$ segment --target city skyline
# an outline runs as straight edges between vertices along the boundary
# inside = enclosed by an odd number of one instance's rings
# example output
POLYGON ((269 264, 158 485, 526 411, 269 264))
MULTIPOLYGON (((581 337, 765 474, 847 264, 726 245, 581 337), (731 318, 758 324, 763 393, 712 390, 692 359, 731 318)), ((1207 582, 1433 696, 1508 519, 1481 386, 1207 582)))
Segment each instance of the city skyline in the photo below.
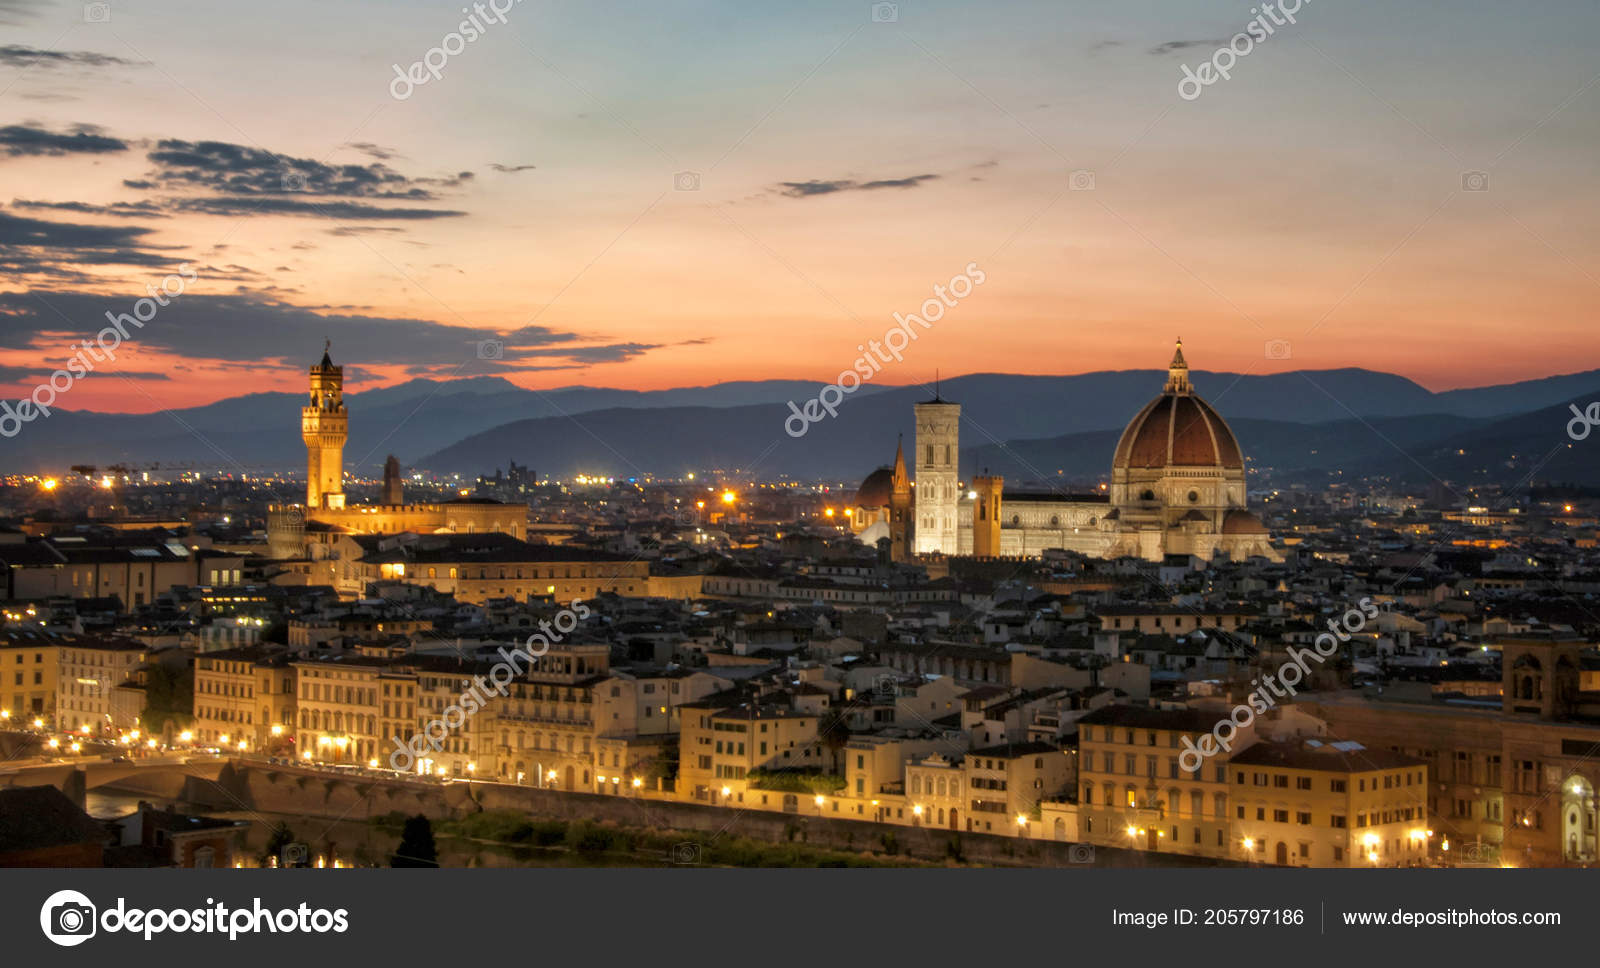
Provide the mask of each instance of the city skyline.
POLYGON ((915 385, 940 372, 1075 373, 1151 367, 1149 348, 1180 335, 1205 349, 1206 370, 1248 373, 1357 367, 1406 376, 1434 392, 1600 368, 1585 339, 1596 194, 1584 178, 1596 106, 1581 28, 1598 14, 1569 3, 1528 14, 1474 8, 1450 17, 1313 4, 1191 101, 1177 84, 1253 16, 1243 6, 1127 5, 1094 14, 1021 2, 975 15, 954 4, 829 3, 783 12, 717 3, 671 13, 631 4, 576 10, 516 2, 401 100, 389 87, 471 13, 413 3, 238 15, 221 35, 199 6, 15 2, 0 7, 12 43, 0 51, 0 94, 13 108, 0 133, 0 164, 14 185, 0 210, 0 392, 13 398, 67 359, 68 350, 186 263, 198 279, 127 341, 114 369, 75 388, 63 407, 133 413, 192 406, 247 392, 296 389, 306 347, 332 337, 356 387, 491 373, 536 390, 577 384, 654 390, 746 379, 832 380, 896 314, 914 313, 951 274, 976 261, 990 280, 878 377, 884 385, 915 385), (1537 69, 1502 69, 1537 41, 1537 69), (505 341, 500 359, 476 352, 484 339, 505 341))

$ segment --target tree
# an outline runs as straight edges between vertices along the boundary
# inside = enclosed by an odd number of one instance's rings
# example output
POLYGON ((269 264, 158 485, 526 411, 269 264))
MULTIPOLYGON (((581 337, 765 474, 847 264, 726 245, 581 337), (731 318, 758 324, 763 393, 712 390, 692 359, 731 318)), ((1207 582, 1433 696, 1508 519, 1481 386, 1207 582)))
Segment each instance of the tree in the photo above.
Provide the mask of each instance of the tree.
POLYGON ((176 730, 193 720, 193 674, 190 668, 178 670, 159 664, 150 668, 146 674, 145 706, 142 712, 143 722, 150 733, 160 733, 170 721, 176 730))
POLYGON ((293 831, 285 823, 279 822, 272 830, 263 852, 258 859, 263 867, 268 866, 271 858, 281 858, 283 849, 294 841, 293 831))
POLYGON ((437 851, 430 821, 425 815, 419 814, 407 819, 404 825, 400 842, 390 861, 391 868, 438 868, 437 851))

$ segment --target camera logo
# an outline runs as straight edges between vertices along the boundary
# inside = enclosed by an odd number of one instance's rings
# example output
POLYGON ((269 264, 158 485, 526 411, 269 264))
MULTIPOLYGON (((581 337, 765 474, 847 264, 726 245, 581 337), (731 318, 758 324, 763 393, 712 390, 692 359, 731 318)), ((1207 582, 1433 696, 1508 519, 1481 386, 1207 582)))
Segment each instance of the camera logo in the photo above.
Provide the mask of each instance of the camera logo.
POLYGON ((682 171, 674 174, 674 189, 678 191, 699 191, 701 187, 701 177, 698 172, 690 171, 682 171))
POLYGON ((690 842, 674 844, 671 854, 672 863, 682 865, 692 865, 700 863, 701 857, 701 849, 699 844, 690 842))
POLYGON ((1292 357, 1292 349, 1290 341, 1279 339, 1267 340, 1264 345, 1265 358, 1271 360, 1286 360, 1292 357))
POLYGON ((291 169, 283 172, 281 176, 281 183, 283 192, 297 192, 307 190, 307 178, 305 173, 291 169))
POLYGON ((85 895, 73 890, 62 890, 51 895, 43 904, 40 915, 40 921, 43 932, 51 941, 60 946, 75 946, 95 936, 97 925, 97 912, 95 907, 85 895))
POLYGON ((1095 850, 1094 845, 1080 843, 1071 845, 1068 852, 1068 859, 1070 863, 1081 864, 1093 864, 1095 860, 1095 850))
POLYGON ((477 347, 477 355, 480 360, 504 360, 505 345, 504 341, 499 339, 486 339, 478 342, 477 347))
POLYGON ((892 23, 898 21, 898 4, 890 2, 878 2, 871 5, 871 17, 873 23, 892 23))
POLYGON ((1484 171, 1464 171, 1461 176, 1462 191, 1481 192, 1489 190, 1489 173, 1484 171))
POLYGON ((111 21, 111 9, 109 3, 99 2, 92 2, 84 4, 84 20, 88 23, 102 23, 111 21))
POLYGON ((282 848, 280 859, 281 868, 300 868, 308 866, 309 851, 307 843, 289 843, 282 848))
POLYGON ((1081 191, 1096 190, 1096 175, 1094 170, 1083 169, 1071 171, 1069 178, 1069 189, 1075 191, 1081 191))

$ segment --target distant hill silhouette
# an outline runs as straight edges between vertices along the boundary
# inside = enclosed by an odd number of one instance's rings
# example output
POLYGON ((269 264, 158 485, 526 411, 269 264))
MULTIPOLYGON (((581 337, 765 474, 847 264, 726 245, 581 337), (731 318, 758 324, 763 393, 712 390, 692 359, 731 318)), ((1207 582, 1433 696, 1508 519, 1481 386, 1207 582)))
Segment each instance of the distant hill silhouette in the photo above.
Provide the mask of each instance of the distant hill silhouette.
MULTIPOLYGON (((650 392, 582 387, 530 392, 493 376, 449 381, 417 380, 349 395, 351 438, 344 455, 352 473, 375 474, 386 454, 395 452, 404 464, 438 472, 481 473, 515 459, 546 476, 666 474, 712 469, 853 483, 892 457, 896 434, 913 435, 911 404, 931 397, 930 387, 867 386, 846 398, 838 417, 813 424, 799 440, 785 434, 786 401, 812 399, 821 385, 797 381, 751 381, 650 392)), ((1600 399, 1600 371, 1435 394, 1398 375, 1349 368, 1263 375, 1193 372, 1195 387, 1230 420, 1255 468, 1309 473, 1336 470, 1426 479, 1429 473, 1455 479, 1516 477, 1535 450, 1541 456, 1565 438, 1566 404, 1600 399)), ((963 472, 985 465, 1019 483, 1026 479, 1095 481, 1106 475, 1117 431, 1161 388, 1165 371, 1133 370, 1058 376, 975 374, 943 381, 942 395, 963 404, 963 472)), ((0 444, 0 468, 10 471, 59 470, 69 464, 160 461, 214 468, 299 468, 305 458, 297 424, 301 394, 266 392, 167 413, 124 415, 60 411, 0 444)), ((1598 463, 1580 446, 1555 454, 1538 479, 1593 481, 1598 463)))

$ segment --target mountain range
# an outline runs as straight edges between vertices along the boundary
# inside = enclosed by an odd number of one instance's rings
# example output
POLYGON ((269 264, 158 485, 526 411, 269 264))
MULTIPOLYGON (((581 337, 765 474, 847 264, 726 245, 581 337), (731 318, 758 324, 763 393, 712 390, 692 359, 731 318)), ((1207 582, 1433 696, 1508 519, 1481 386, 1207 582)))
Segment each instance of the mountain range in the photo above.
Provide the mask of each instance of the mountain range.
MULTIPOLYGON (((344 453, 350 472, 373 476, 389 452, 415 469, 476 475, 516 460, 551 478, 583 473, 622 477, 717 469, 766 477, 855 481, 893 458, 896 436, 913 432, 912 404, 932 398, 931 386, 867 386, 845 397, 837 416, 811 424, 799 439, 786 434, 784 419, 818 393, 819 384, 797 381, 749 381, 655 391, 633 391, 582 386, 532 392, 491 376, 449 381, 423 379, 346 395, 352 435, 344 453)), ((1384 474, 1407 480, 1517 480, 1535 468, 1538 479, 1600 484, 1600 461, 1567 435, 1568 406, 1600 399, 1600 370, 1437 394, 1395 374, 1348 368, 1258 375, 1194 371, 1194 386, 1232 425, 1254 468, 1299 474, 1384 474)), ((940 396, 963 404, 962 473, 986 467, 1015 481, 1093 482, 1106 474, 1118 432, 1165 383, 1165 371, 1129 370, 1058 376, 975 374, 943 381, 940 396)), ((140 415, 60 411, 0 443, 0 470, 61 471, 71 464, 164 463, 233 471, 299 468, 305 459, 298 427, 299 394, 261 392, 198 407, 140 415)))

